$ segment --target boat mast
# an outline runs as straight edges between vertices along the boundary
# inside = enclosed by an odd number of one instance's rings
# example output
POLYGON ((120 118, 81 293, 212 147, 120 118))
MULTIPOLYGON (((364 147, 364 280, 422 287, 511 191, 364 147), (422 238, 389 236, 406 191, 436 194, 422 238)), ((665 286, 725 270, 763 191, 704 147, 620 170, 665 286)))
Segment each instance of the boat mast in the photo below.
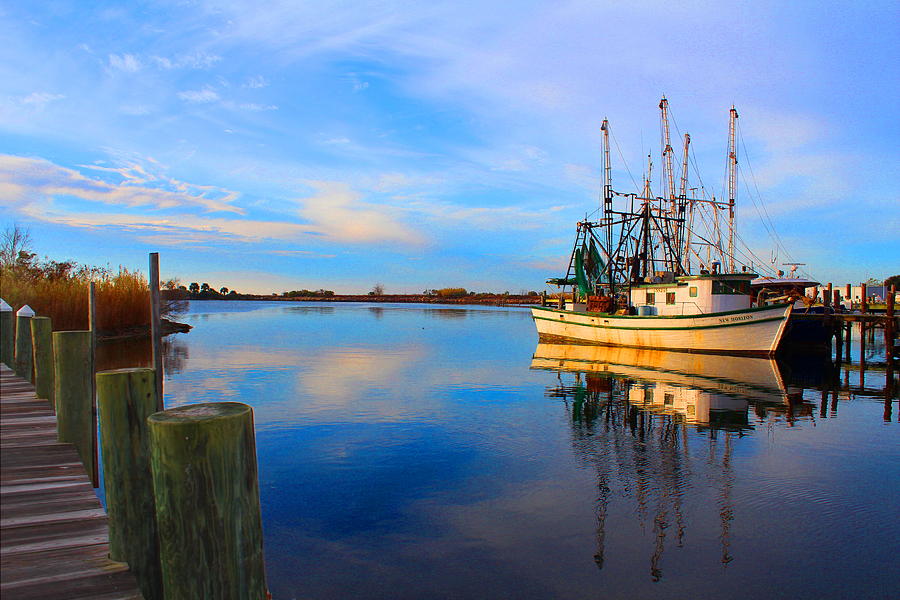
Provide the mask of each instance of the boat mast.
POLYGON ((652 271, 653 259, 650 255, 651 251, 651 238, 650 218, 652 195, 651 186, 652 162, 652 156, 648 154, 647 174, 645 179, 643 192, 642 227, 643 253, 642 251, 642 269, 641 276, 645 282, 652 271))
POLYGON ((689 133, 685 133, 683 151, 682 170, 680 182, 679 197, 684 204, 689 206, 688 210, 689 214, 686 219, 686 223, 682 223, 685 241, 683 249, 683 256, 686 263, 687 272, 691 272, 690 263, 691 230, 693 225, 694 201, 688 203, 687 196, 689 147, 690 141, 690 137, 689 133))
POLYGON ((734 240, 735 200, 737 189, 737 151, 735 141, 735 137, 738 114, 733 104, 730 113, 729 126, 728 171, 728 185, 729 227, 728 256, 730 268, 730 272, 735 273, 734 246, 734 240))
POLYGON ((662 156, 664 167, 663 180, 664 190, 664 194, 670 205, 670 215, 676 216, 675 198, 675 186, 672 161, 673 149, 670 143, 670 134, 668 118, 668 102, 664 95, 660 102, 659 107, 661 110, 661 125, 663 137, 662 144, 663 149, 662 156))
POLYGON ((612 193, 611 168, 609 136, 609 124, 607 119, 604 119, 601 126, 603 145, 603 168, 604 172, 603 187, 603 211, 602 215, 604 223, 607 258, 606 270, 608 274, 608 280, 610 288, 609 293, 611 296, 615 293, 614 286, 612 251, 612 223, 613 219, 612 204, 613 191, 612 193))

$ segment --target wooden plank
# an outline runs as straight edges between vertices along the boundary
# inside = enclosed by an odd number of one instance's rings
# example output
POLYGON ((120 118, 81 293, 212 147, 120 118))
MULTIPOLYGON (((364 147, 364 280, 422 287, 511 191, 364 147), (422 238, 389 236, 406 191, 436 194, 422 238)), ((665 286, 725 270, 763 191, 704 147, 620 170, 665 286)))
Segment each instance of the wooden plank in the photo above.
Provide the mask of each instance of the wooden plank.
POLYGON ((93 490, 88 476, 74 446, 57 442, 56 420, 47 402, 35 397, 33 387, 12 376, 10 369, 0 365, 0 508, 0 597, 23 599, 78 599, 111 600, 142 598, 138 586, 127 565, 109 560, 107 516, 93 490))

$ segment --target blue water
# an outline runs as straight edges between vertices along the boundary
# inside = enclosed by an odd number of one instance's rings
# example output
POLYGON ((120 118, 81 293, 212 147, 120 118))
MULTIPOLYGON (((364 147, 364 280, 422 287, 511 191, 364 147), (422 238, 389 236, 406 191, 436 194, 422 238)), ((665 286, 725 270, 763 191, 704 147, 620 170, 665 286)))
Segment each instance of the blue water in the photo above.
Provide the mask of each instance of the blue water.
POLYGON ((870 344, 866 374, 807 357, 777 369, 783 380, 749 381, 758 392, 744 392, 743 369, 712 356, 714 377, 680 373, 676 379, 639 372, 598 374, 580 363, 537 364, 537 339, 529 310, 514 308, 260 302, 193 302, 181 320, 195 327, 190 333, 169 338, 165 387, 167 406, 227 400, 244 402, 254 407, 268 583, 274 598, 897 598, 900 543, 900 408, 884 400, 885 374, 877 343, 870 344), (655 392, 677 403, 681 397, 708 399, 716 406, 707 416, 633 402, 655 392))

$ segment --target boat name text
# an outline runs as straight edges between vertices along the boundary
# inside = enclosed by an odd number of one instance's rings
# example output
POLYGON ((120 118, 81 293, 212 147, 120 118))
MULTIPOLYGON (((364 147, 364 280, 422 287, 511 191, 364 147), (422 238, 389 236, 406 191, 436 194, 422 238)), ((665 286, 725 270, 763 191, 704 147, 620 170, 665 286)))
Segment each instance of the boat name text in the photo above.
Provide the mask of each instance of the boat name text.
POLYGON ((754 319, 752 315, 740 315, 742 316, 737 316, 720 318, 719 321, 722 323, 726 323, 740 321, 745 321, 754 319))

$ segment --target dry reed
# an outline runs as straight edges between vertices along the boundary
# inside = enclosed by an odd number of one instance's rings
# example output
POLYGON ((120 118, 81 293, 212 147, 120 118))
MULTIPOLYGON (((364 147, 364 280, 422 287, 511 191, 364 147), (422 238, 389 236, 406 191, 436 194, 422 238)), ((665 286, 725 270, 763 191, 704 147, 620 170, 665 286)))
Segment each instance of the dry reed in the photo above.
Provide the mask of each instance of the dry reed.
POLYGON ((40 316, 47 316, 51 318, 54 330, 83 330, 88 328, 88 293, 89 281, 93 278, 96 282, 97 306, 97 326, 99 331, 114 331, 139 326, 148 326, 150 320, 148 283, 141 273, 121 268, 117 274, 102 273, 98 276, 80 273, 58 278, 46 277, 35 277, 19 270, 4 268, 0 273, 0 295, 16 310, 27 303, 40 316))

